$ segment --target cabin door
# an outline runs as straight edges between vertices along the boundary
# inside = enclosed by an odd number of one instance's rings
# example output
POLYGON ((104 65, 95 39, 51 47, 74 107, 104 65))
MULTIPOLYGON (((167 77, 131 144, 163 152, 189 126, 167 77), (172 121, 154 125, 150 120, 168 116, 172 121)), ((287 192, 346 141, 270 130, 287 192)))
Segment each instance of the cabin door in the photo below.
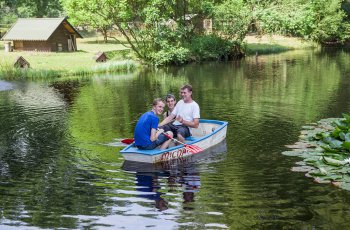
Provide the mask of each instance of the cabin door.
POLYGON ((70 35, 70 37, 68 39, 68 50, 71 51, 76 51, 75 37, 74 35, 70 35))
POLYGON ((14 49, 23 50, 23 41, 14 41, 14 49))

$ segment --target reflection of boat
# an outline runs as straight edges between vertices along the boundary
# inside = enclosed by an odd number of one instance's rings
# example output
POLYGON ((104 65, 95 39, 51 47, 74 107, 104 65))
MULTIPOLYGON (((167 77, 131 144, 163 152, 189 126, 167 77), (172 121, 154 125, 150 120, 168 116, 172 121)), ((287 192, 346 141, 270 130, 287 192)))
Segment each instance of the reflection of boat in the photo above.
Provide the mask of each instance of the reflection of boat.
MULTIPOLYGON (((155 163, 167 161, 175 159, 188 157, 194 155, 182 145, 174 146, 164 150, 157 149, 151 150, 140 150, 132 144, 122 150, 121 153, 126 161, 133 161, 151 163, 155 163)), ((228 122, 213 120, 208 120, 200 119, 200 123, 198 128, 192 130, 192 135, 186 142, 187 145, 195 145, 199 147, 204 150, 208 149, 214 146, 223 141, 226 137, 227 126, 228 122)))
POLYGON ((194 164, 199 163, 208 163, 206 162, 212 163, 222 159, 219 155, 221 153, 226 153, 227 149, 226 141, 225 140, 212 147, 205 150, 199 154, 192 154, 187 157, 183 158, 179 158, 167 161, 161 162, 155 163, 157 164, 132 161, 124 161, 122 168, 123 170, 131 172, 146 173, 154 173, 167 174, 171 171, 175 170, 176 171, 180 170, 188 172, 192 168, 194 164))

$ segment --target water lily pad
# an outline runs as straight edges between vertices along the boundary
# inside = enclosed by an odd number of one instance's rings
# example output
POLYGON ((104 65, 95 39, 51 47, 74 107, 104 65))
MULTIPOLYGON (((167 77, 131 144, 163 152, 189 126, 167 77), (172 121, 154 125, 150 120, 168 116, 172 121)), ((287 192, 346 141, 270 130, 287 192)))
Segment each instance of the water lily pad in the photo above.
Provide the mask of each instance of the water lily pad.
POLYGON ((305 172, 305 176, 314 178, 315 182, 320 183, 331 183, 343 189, 350 190, 350 115, 345 115, 346 119, 340 118, 336 118, 322 119, 316 124, 304 126, 299 137, 299 141, 291 145, 285 145, 293 151, 284 151, 282 155, 291 156, 297 156, 303 158, 303 160, 296 163, 296 166, 290 169, 294 172, 305 172))
POLYGON ((302 129, 305 130, 312 130, 316 127, 313 125, 305 125, 307 126, 302 126, 302 129))
POLYGON ((310 175, 315 176, 325 176, 327 175, 327 171, 323 169, 324 170, 318 169, 314 169, 316 170, 311 170, 309 173, 310 175))
POLYGON ((304 151, 296 150, 294 151, 286 151, 282 152, 283 155, 290 156, 300 156, 303 152, 304 151))
POLYGON ((323 145, 319 147, 323 148, 325 151, 330 152, 337 153, 339 150, 331 148, 330 147, 329 145, 323 145))
POLYGON ((341 183, 339 187, 345 190, 346 190, 350 191, 350 183, 347 183, 343 182, 345 183, 341 183))
POLYGON ((303 160, 309 164, 311 164, 319 161, 320 159, 320 157, 318 156, 311 156, 303 160))
POLYGON ((334 181, 338 181, 343 179, 342 175, 334 174, 328 174, 324 177, 323 178, 323 179, 328 180, 334 181))
POLYGON ((306 162, 302 161, 299 161, 294 164, 302 166, 307 165, 306 162))
POLYGON ((301 166, 293 167, 292 166, 291 171, 296 172, 308 172, 312 170, 316 170, 315 169, 314 167, 305 165, 306 166, 301 166))
POLYGON ((343 130, 346 130, 348 125, 344 120, 335 120, 334 123, 337 127, 343 130))
POLYGON ((296 149, 302 149, 313 148, 318 147, 314 144, 309 142, 308 144, 308 142, 304 142, 300 141, 302 142, 297 142, 293 145, 286 145, 286 147, 296 149))
POLYGON ((343 113, 342 114, 342 115, 349 124, 350 122, 350 115, 343 113))
POLYGON ((344 175, 343 176, 342 181, 348 183, 350 183, 350 176, 346 174, 344 175))
POLYGON ((324 162, 329 165, 336 166, 340 166, 344 165, 344 162, 339 160, 334 159, 329 157, 325 157, 324 155, 323 160, 324 162))
POLYGON ((331 183, 331 180, 326 179, 319 177, 315 177, 314 180, 315 182, 320 183, 325 183, 323 184, 331 183))
POLYGON ((347 141, 343 143, 342 146, 343 147, 350 151, 350 142, 347 142, 347 141))

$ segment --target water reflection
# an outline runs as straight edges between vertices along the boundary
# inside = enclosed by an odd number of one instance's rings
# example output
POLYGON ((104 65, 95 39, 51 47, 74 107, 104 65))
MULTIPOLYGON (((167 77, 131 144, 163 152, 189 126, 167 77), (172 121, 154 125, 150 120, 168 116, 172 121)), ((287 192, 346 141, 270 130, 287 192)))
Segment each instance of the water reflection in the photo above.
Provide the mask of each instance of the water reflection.
POLYGON ((155 201, 155 206, 158 210, 162 211, 168 209, 168 203, 165 199, 161 197, 162 193, 158 191, 160 189, 160 185, 158 181, 158 175, 156 174, 147 175, 142 173, 136 173, 136 178, 137 184, 136 182, 137 188, 135 189, 139 192, 138 195, 140 197, 146 198, 150 200, 155 201))
MULTIPOLYGON (((137 196, 148 199, 154 201, 154 205, 159 211, 163 211, 169 209, 169 204, 165 197, 166 193, 160 192, 161 186, 160 179, 158 173, 148 173, 150 174, 142 173, 136 173, 136 191, 138 191, 137 196)), ((186 172, 181 172, 181 174, 173 175, 169 173, 166 175, 163 174, 162 177, 166 177, 167 183, 166 187, 168 193, 176 193, 179 187, 182 191, 183 203, 185 204, 190 203, 195 201, 195 193, 199 192, 200 187, 201 185, 199 171, 190 173, 186 172)), ((193 209, 191 206, 184 206, 184 209, 188 210, 193 209)))
POLYGON ((302 125, 327 117, 339 117, 341 113, 350 111, 350 77, 350 52, 339 50, 335 52, 294 51, 277 55, 265 55, 227 63, 211 63, 144 72, 126 76, 115 75, 65 79, 36 82, 15 82, 12 90, 0 91, 0 228, 7 228, 11 225, 24 229, 36 228, 97 229, 136 228, 181 229, 229 228, 234 229, 282 229, 288 227, 296 229, 327 228, 331 226, 346 229, 350 214, 349 208, 350 194, 326 185, 317 184, 302 175, 288 171, 298 159, 287 158, 281 154, 285 145, 295 143, 302 125), (135 125, 140 114, 148 109, 152 100, 169 92, 178 92, 178 88, 186 82, 194 86, 193 96, 201 108, 201 117, 228 121, 227 147, 207 155, 202 153, 188 158, 156 165, 136 165, 131 162, 125 162, 118 152, 122 147, 108 144, 119 138, 132 138, 135 125))
POLYGON ((198 154, 192 155, 186 158, 182 158, 157 164, 139 163, 140 162, 124 161, 122 169, 131 173, 135 173, 136 181, 136 186, 137 196, 153 201, 154 201, 154 205, 159 211, 163 211, 169 209, 169 203, 166 198, 168 193, 181 193, 183 201, 183 209, 188 210, 194 209, 193 208, 190 203, 195 202, 195 194, 199 192, 201 187, 200 172, 200 165, 204 164, 208 164, 219 161, 223 157, 222 154, 226 153, 227 149, 226 141, 224 140, 223 142, 198 154), (166 184, 162 184, 162 180, 166 180, 166 184))
POLYGON ((13 89, 14 88, 14 84, 13 83, 0 80, 0 91, 4 91, 13 89))

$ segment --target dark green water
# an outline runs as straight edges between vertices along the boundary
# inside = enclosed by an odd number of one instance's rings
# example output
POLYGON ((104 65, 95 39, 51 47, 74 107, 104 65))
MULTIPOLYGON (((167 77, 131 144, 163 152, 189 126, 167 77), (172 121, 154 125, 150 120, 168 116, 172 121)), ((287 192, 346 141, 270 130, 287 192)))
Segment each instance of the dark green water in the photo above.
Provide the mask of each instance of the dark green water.
POLYGON ((0 82, 0 229, 116 229, 120 228, 129 229, 349 229, 350 213, 350 193, 327 184, 318 184, 303 175, 289 170, 301 159, 282 155, 286 145, 296 142, 302 125, 330 117, 341 117, 342 112, 350 113, 350 52, 339 51, 297 51, 277 55, 261 56, 230 63, 210 63, 156 71, 122 75, 97 76, 80 79, 68 79, 56 81, 0 82), (178 88, 186 82, 194 86, 194 98, 200 106, 202 118, 229 121, 226 144, 202 156, 176 164, 169 164, 153 169, 144 166, 125 164, 120 153, 120 139, 132 137, 135 124, 139 116, 149 108, 153 98, 164 96, 170 92, 178 94, 178 88))

